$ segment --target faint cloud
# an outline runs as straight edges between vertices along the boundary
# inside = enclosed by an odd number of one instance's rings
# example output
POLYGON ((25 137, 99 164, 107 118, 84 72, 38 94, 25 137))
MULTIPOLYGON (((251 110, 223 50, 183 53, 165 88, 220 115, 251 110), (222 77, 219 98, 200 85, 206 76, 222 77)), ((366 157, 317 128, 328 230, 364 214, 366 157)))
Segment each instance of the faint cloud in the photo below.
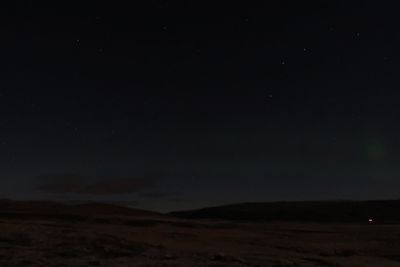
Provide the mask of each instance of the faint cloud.
POLYGON ((56 174, 54 175, 44 175, 37 177, 38 183, 37 190, 48 193, 57 194, 67 194, 90 195, 95 195, 99 196, 106 195, 117 195, 135 193, 157 187, 154 179, 145 178, 129 177, 94 177, 71 174, 56 174))
POLYGON ((176 192, 171 192, 155 191, 151 191, 149 192, 143 192, 139 193, 139 196, 143 198, 154 199, 164 199, 176 197, 180 196, 180 194, 176 192))

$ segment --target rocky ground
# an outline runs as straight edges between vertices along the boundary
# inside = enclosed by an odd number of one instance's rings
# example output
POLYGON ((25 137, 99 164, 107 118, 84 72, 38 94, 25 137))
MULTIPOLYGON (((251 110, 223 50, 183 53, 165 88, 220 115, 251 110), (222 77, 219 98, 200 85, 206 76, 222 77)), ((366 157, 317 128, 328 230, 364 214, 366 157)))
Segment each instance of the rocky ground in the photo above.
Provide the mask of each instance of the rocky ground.
POLYGON ((283 223, 237 223, 226 221, 195 221, 153 216, 144 217, 130 216, 112 216, 50 217, 9 216, 0 218, 0 266, 8 267, 19 266, 36 266, 79 267, 102 266, 117 267, 140 266, 208 266, 220 267, 269 266, 281 267, 300 266, 351 266, 355 267, 368 266, 391 267, 400 266, 400 226, 394 225, 321 224, 283 223))

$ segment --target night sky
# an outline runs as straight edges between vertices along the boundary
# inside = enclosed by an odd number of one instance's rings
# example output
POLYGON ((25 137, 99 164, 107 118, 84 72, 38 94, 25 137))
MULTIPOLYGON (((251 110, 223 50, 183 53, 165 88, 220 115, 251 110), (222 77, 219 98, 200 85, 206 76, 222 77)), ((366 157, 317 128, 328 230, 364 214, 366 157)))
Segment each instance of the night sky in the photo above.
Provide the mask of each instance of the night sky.
POLYGON ((211 2, 154 0, 144 1, 58 1, 45 2, 30 0, 1 7, 0 142, 0 198, 105 201, 158 210, 184 209, 237 202, 260 201, 342 199, 387 199, 400 197, 399 58, 400 36, 398 12, 400 6, 394 1, 239 1, 215 1, 211 2))

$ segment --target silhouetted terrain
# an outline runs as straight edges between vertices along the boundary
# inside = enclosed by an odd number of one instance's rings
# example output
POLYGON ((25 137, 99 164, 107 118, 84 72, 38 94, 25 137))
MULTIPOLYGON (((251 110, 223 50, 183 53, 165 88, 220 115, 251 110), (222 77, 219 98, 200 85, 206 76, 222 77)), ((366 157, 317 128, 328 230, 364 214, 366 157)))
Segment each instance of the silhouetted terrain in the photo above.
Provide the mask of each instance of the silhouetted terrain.
POLYGON ((381 200, 379 201, 325 201, 303 202, 282 202, 260 203, 246 203, 206 208, 195 210, 171 212, 170 215, 183 218, 200 219, 220 219, 233 220, 256 221, 282 221, 315 222, 342 222, 367 223, 369 218, 374 218, 375 223, 395 223, 400 222, 400 200, 381 200))
MULTIPOLYGON (((360 223, 270 222, 258 222, 230 220, 198 220, 177 218, 157 213, 105 204, 96 203, 75 205, 49 202, 30 202, 0 201, 0 266, 9 267, 31 266, 62 267, 89 267, 93 266, 116 267, 173 267, 209 267, 315 267, 319 266, 344 267, 400 267, 400 226, 395 224, 385 225, 381 224, 369 225, 364 222, 360 223)), ((247 206, 252 213, 256 210, 254 204, 240 204, 242 213, 247 206)), ((294 202, 291 207, 297 207, 294 202)), ((303 206, 305 202, 297 204, 303 206)))
POLYGON ((155 212, 129 208, 112 204, 96 203, 70 204, 47 201, 22 201, 0 200, 0 218, 35 219, 49 219, 72 220, 82 221, 90 219, 94 217, 109 216, 115 216, 158 217, 164 216, 162 214, 155 212))

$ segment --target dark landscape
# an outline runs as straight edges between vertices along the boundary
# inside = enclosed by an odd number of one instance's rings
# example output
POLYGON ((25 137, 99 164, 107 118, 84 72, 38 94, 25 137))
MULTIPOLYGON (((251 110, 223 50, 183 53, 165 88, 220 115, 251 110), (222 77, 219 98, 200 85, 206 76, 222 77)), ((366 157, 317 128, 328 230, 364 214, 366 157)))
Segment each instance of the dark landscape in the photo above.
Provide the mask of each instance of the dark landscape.
MULTIPOLYGON (((335 212, 347 206, 328 202, 276 203, 242 204, 190 212, 177 212, 166 215, 159 213, 127 208, 108 204, 91 203, 85 204, 68 204, 40 201, 32 202, 3 200, 0 204, 0 266, 52 266, 56 267, 113 266, 235 266, 239 267, 250 266, 282 267, 299 266, 309 267, 316 266, 349 267, 374 266, 381 267, 400 266, 400 224, 368 223, 368 218, 360 218, 364 211, 356 212, 354 217, 341 218, 334 222, 329 222, 327 217, 323 217, 327 209, 335 212), (311 217, 302 211, 311 210, 318 216, 311 217), (280 210, 287 212, 292 211, 288 217, 282 217, 280 210), (215 216, 214 209, 218 210, 222 216, 215 216), (177 218, 176 216, 202 219, 177 218)), ((374 207, 373 212, 379 211, 378 207, 393 207, 394 212, 400 201, 378 201, 372 202, 352 203, 357 207, 374 207)), ((386 214, 388 221, 394 222, 399 216, 393 212, 393 216, 386 214)))
POLYGON ((400 223, 400 200, 377 200, 373 201, 314 201, 292 202, 249 203, 245 203, 206 208, 195 210, 173 212, 169 215, 185 218, 198 219, 218 219, 248 221, 291 221, 314 222, 333 222, 344 223, 348 222, 357 223, 364 223, 371 219, 376 223, 400 223))

